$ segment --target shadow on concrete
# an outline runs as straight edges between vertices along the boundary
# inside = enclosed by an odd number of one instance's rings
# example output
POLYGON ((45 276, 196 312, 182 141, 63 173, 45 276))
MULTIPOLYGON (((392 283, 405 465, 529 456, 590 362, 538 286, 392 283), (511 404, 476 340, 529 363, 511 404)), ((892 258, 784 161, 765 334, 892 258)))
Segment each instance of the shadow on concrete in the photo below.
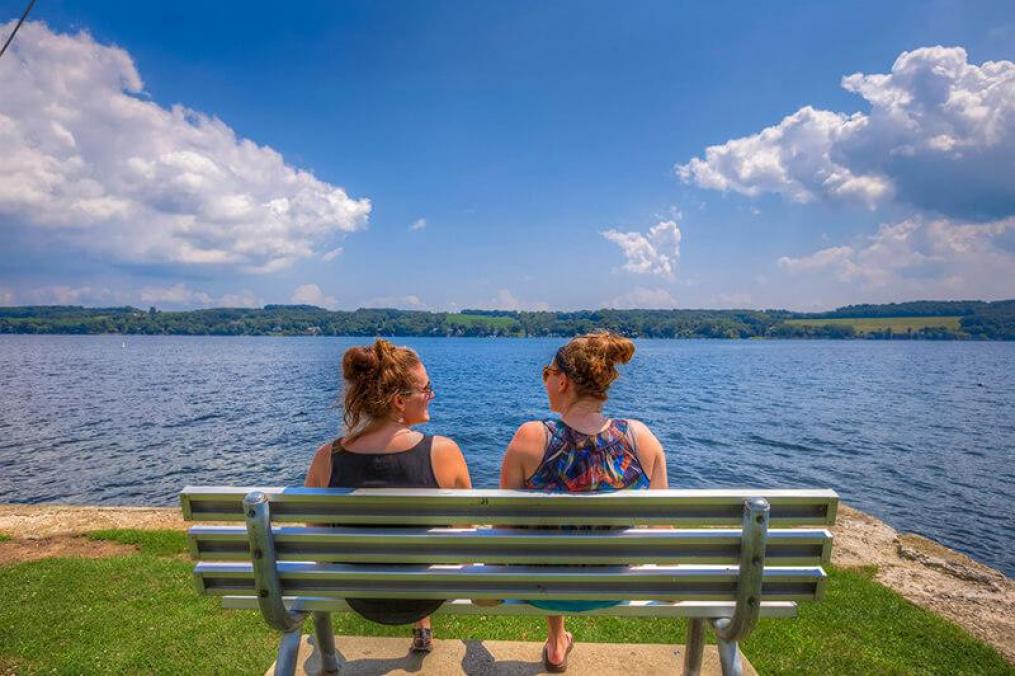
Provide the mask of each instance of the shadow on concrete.
POLYGON ((497 660, 481 641, 464 641, 465 647, 465 653, 461 662, 462 672, 470 676, 488 675, 505 676, 532 676, 545 673, 541 658, 531 662, 518 660, 497 660))
MULTIPOLYGON (((339 647, 336 652, 341 667, 339 672, 342 676, 387 674, 393 672, 417 673, 423 670, 427 655, 409 652, 408 647, 410 643, 406 640, 406 654, 399 657, 361 657, 350 659, 345 656, 339 647)), ((321 674, 320 654, 315 636, 311 635, 304 638, 312 650, 302 665, 302 673, 311 674, 321 674)), ((296 673, 301 673, 299 667, 296 673)))

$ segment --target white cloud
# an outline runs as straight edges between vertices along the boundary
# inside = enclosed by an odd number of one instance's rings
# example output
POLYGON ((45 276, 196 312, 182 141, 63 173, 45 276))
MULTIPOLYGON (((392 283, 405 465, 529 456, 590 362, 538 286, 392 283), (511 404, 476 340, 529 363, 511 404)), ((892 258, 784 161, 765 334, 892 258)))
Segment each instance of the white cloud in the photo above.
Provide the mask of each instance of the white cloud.
POLYGON ((108 288, 88 285, 79 286, 61 285, 48 285, 50 286, 37 287, 20 294, 22 302, 40 305, 46 304, 69 305, 85 305, 94 306, 99 305, 122 304, 129 302, 127 295, 121 292, 114 292, 108 288))
POLYGON ((427 305, 416 295, 407 295, 403 296, 386 296, 373 298, 364 302, 363 307, 370 308, 390 308, 399 309, 422 310, 427 309, 427 305))
POLYGON ((611 229, 600 234, 620 247, 626 259, 622 269, 637 274, 647 274, 670 278, 674 276, 676 266, 680 253, 681 232, 675 221, 661 221, 650 229, 647 234, 636 232, 621 232, 611 229))
MULTIPOLYGON (((345 191, 287 164, 277 151, 239 136, 224 121, 177 104, 167 109, 148 99, 131 56, 121 48, 97 43, 88 33, 56 34, 41 22, 26 22, 0 68, 0 140, 4 160, 0 165, 0 213, 10 227, 42 229, 80 248, 98 252, 118 261, 226 266, 248 272, 270 272, 312 255, 320 244, 338 235, 365 228, 371 208, 370 200, 350 198, 345 191)), ((0 24, 0 35, 10 31, 14 23, 0 24)))
POLYGON ((246 289, 237 293, 224 293, 216 297, 206 291, 202 291, 190 288, 186 283, 181 282, 170 286, 145 286, 138 292, 137 299, 144 305, 156 305, 160 307, 167 306, 181 308, 261 308, 265 303, 251 291, 246 289))
POLYGON ((489 309, 513 311, 549 311, 550 307, 548 303, 540 301, 526 301, 518 299, 509 289, 500 289, 497 294, 496 298, 492 299, 485 309, 489 309))
POLYGON ((965 49, 936 46, 901 53, 888 74, 855 74, 842 78, 842 87, 863 97, 870 104, 870 112, 848 114, 805 107, 758 133, 706 148, 705 154, 675 168, 683 180, 703 188, 738 192, 752 197, 770 191, 798 203, 821 199, 853 201, 872 207, 891 201, 910 204, 921 210, 969 220, 992 220, 1015 214, 1015 164, 1015 62, 1003 61, 968 64, 965 49))
POLYGON ((341 246, 330 250, 321 255, 321 261, 329 262, 333 260, 337 257, 343 254, 344 250, 341 246))
POLYGON ((218 306, 228 308, 261 308, 265 303, 251 291, 246 290, 236 293, 227 293, 219 297, 216 303, 218 306))
POLYGON ((736 309, 748 308, 752 306, 753 296, 750 292, 736 291, 733 292, 721 292, 716 297, 717 307, 736 309))
POLYGON ((147 304, 160 304, 199 306, 209 306, 212 302, 212 298, 208 293, 189 289, 185 283, 178 283, 168 287, 145 287, 140 290, 139 295, 140 301, 147 304))
POLYGON ((0 306, 13 306, 15 303, 15 294, 12 290, 5 288, 0 288, 0 306))
POLYGON ((291 303, 300 304, 312 305, 332 310, 337 309, 338 305, 336 298, 326 295, 317 284, 306 284, 297 288, 293 293, 290 299, 291 303))
POLYGON ((662 288, 654 288, 636 287, 631 291, 606 302, 604 307, 618 309, 674 309, 678 303, 677 299, 668 291, 662 288))
POLYGON ((424 229, 427 225, 427 220, 424 218, 420 218, 415 221, 409 226, 410 231, 418 231, 424 229))
POLYGON ((952 297, 961 292, 978 297, 1009 297, 1015 294, 1015 246, 1006 248, 1005 238, 1015 236, 1015 217, 987 223, 955 223, 947 219, 930 220, 913 218, 896 223, 881 225, 877 233, 860 240, 856 244, 826 248, 801 257, 780 257, 777 262, 779 267, 791 273, 830 276, 842 283, 855 283, 867 288, 891 289, 898 295, 908 293, 915 297, 952 297))

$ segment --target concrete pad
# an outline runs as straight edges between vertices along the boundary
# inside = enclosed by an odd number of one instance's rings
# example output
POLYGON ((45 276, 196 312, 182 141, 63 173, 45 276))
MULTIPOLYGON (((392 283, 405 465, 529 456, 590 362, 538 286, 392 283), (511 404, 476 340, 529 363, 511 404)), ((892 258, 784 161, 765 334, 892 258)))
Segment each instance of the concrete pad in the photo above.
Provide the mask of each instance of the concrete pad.
MULTIPOLYGON (((422 657, 409 652, 410 637, 390 638, 336 636, 342 676, 390 674, 454 674, 511 676, 532 676, 545 673, 541 660, 542 644, 534 642, 435 640, 434 652, 422 657)), ((682 673, 684 646, 649 644, 576 643, 569 657, 567 673, 595 675, 608 674, 645 675, 682 673)), ((296 675, 314 675, 320 674, 320 660, 314 637, 305 635, 301 639, 296 675)), ((719 676, 721 672, 716 646, 705 647, 702 676, 719 676)), ((744 659, 744 676, 757 676, 756 670, 744 659)), ((266 676, 274 674, 273 664, 266 672, 266 676)))

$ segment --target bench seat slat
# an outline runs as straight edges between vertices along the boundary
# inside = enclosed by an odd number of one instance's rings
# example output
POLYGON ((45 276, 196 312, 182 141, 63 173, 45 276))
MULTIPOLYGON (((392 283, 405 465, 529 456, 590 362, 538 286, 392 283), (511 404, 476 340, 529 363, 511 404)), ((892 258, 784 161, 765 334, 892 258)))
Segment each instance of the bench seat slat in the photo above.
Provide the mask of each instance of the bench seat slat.
POLYGON ((242 498, 251 491, 259 490, 269 495, 273 522, 298 522, 341 523, 345 525, 388 524, 445 526, 449 523, 479 523, 499 525, 683 525, 740 525, 745 498, 764 497, 771 504, 770 527, 833 525, 839 496, 832 490, 759 489, 675 489, 659 491, 625 491, 584 495, 478 489, 470 490, 400 489, 325 489, 265 487, 211 487, 186 487, 180 494, 185 519, 199 521, 243 521, 242 498))
MULTIPOLYGON (((518 599, 623 600, 627 599, 731 601, 735 599, 738 569, 732 566, 606 566, 599 568, 564 566, 488 566, 479 564, 450 566, 394 566, 279 562, 277 568, 284 595, 405 598, 513 598, 518 599)), ((825 576, 821 567, 766 567, 763 574, 762 601, 805 601, 820 597, 825 576)), ((215 595, 242 595, 254 593, 253 570, 250 563, 201 563, 195 567, 195 575, 203 592, 215 595)))
MULTIPOLYGON (((480 561, 485 563, 610 564, 658 563, 663 564, 689 563, 735 565, 738 561, 741 537, 741 529, 686 530, 630 529, 615 531, 543 531, 475 528, 362 528, 276 527, 273 532, 277 555, 280 560, 359 563, 457 563, 480 561)), ((824 565, 828 563, 830 533, 823 529, 793 530, 773 529, 768 532, 766 559, 770 565, 824 565)), ((240 526, 194 526, 188 533, 193 557, 202 560, 247 561, 250 557, 247 530, 240 526)))
MULTIPOLYGON (((711 618, 732 617, 735 606, 733 602, 715 602, 685 601, 673 603, 660 601, 625 601, 615 606, 574 613, 582 615, 641 617, 702 617, 711 618)), ((478 606, 465 598, 444 602, 436 614, 475 615, 554 615, 560 612, 538 608, 520 601, 507 601, 495 607, 478 606)), ((302 612, 354 612, 344 600, 336 598, 318 597, 283 597, 283 602, 288 610, 302 612)), ((762 602, 760 612, 762 618, 791 618, 797 616, 797 604, 793 602, 762 602)), ((221 600, 223 608, 237 610, 259 610, 258 599, 254 596, 223 596, 221 600)))

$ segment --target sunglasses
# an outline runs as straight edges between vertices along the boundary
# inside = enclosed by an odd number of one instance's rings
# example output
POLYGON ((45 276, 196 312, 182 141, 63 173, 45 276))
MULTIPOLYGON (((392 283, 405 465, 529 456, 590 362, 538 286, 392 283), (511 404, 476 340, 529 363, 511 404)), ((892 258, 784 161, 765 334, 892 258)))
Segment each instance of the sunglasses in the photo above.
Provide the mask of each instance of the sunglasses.
POLYGON ((542 378, 544 382, 548 379, 551 373, 562 373, 566 376, 573 379, 573 375, 569 368, 566 367, 562 354, 564 348, 560 348, 557 352, 554 357, 548 365, 543 366, 542 371, 542 378))
POLYGON ((426 399, 431 399, 435 396, 435 392, 432 386, 432 382, 428 382, 420 388, 416 388, 403 391, 403 394, 422 393, 426 399))

